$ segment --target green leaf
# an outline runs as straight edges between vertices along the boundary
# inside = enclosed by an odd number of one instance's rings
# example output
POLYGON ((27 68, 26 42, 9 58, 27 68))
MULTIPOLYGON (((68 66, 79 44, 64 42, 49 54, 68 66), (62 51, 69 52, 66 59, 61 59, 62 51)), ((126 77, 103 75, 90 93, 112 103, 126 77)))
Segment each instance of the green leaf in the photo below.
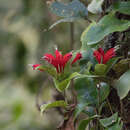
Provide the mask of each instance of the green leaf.
POLYGON ((117 80, 115 84, 115 88, 117 89, 118 94, 120 98, 121 99, 125 98, 130 90, 130 70, 129 70, 121 76, 119 80, 117 80))
POLYGON ((44 71, 51 75, 51 76, 56 78, 57 73, 55 69, 51 67, 47 66, 40 66, 35 69, 38 69, 43 70, 44 71))
POLYGON ((82 57, 81 62, 85 61, 84 62, 86 63, 90 61, 91 63, 96 64, 96 61, 93 55, 93 51, 92 48, 88 47, 89 46, 85 47, 87 46, 83 47, 83 45, 81 49, 82 49, 82 57))
POLYGON ((73 73, 67 78, 61 81, 59 81, 56 79, 55 78, 53 79, 56 87, 58 91, 62 92, 67 88, 69 87, 71 79, 72 79, 80 75, 79 73, 75 72, 73 73))
POLYGON ((97 94, 96 85, 93 78, 83 77, 85 78, 80 78, 76 79, 74 85, 78 95, 77 96, 78 102, 81 104, 85 104, 86 106, 91 105, 95 105, 97 102, 97 94))
POLYGON ((106 66, 107 64, 106 75, 110 70, 117 62, 119 58, 120 57, 116 57, 111 59, 107 62, 106 66))
POLYGON ((98 75, 105 75, 107 69, 107 65, 103 64, 97 64, 95 65, 95 69, 94 73, 98 75))
POLYGON ((66 18, 75 17, 80 17, 78 18, 85 17, 88 15, 87 7, 86 9, 85 5, 78 0, 73 0, 73 1, 67 4, 62 3, 57 1, 52 2, 50 5, 51 12, 57 15, 58 16, 66 18))
POLYGON ((86 46, 84 45, 85 43, 87 47, 87 45, 93 45, 101 41, 104 37, 113 32, 122 31, 126 30, 130 25, 130 21, 125 20, 121 20, 117 19, 113 13, 111 13, 107 15, 102 18, 98 23, 94 22, 89 25, 82 34, 81 36, 82 46, 86 46))
POLYGON ((56 14, 56 15, 64 18, 65 19, 61 19, 56 22, 49 27, 49 30, 56 26, 58 24, 64 22, 73 22, 83 17, 85 18, 88 14, 87 8, 85 7, 83 3, 82 3, 78 0, 73 0, 73 1, 67 4, 62 3, 57 1, 52 2, 50 5, 50 9, 52 13, 56 14))
POLYGON ((84 113, 88 116, 90 117, 95 115, 96 114, 95 107, 90 106, 86 106, 84 110, 83 109, 83 113, 84 113))
POLYGON ((102 4, 104 0, 92 0, 92 1, 88 6, 88 11, 95 14, 103 12, 102 11, 102 4))
POLYGON ((111 117, 110 117, 103 119, 101 119, 99 120, 102 126, 107 127, 108 127, 116 122, 117 122, 118 117, 118 113, 113 114, 111 117))
POLYGON ((65 101, 61 100, 60 101, 56 101, 54 102, 41 105, 40 109, 42 113, 47 109, 49 108, 58 107, 66 107, 67 105, 67 103, 65 101))
POLYGON ((77 20, 77 18, 75 17, 71 17, 67 18, 61 19, 57 21, 53 24, 50 26, 48 30, 50 30, 54 27, 60 23, 67 22, 72 22, 77 20))
POLYGON ((111 9, 115 11, 117 11, 124 14, 129 15, 130 15, 130 1, 125 1, 127 2, 121 1, 117 1, 119 2, 115 2, 113 5, 112 7, 111 5, 111 9))
POLYGON ((86 128, 90 121, 100 116, 96 115, 95 115, 93 116, 88 118, 81 121, 79 125, 77 130, 86 130, 86 128))
POLYGON ((122 123, 121 118, 118 118, 118 121, 114 124, 111 126, 110 126, 104 130, 122 130, 123 125, 123 121, 122 123))
POLYGON ((75 120, 79 114, 85 109, 86 105, 85 103, 78 103, 75 110, 74 115, 75 120))
POLYGON ((108 96, 110 92, 110 88, 108 84, 104 82, 101 82, 100 85, 100 101, 103 102, 108 96))

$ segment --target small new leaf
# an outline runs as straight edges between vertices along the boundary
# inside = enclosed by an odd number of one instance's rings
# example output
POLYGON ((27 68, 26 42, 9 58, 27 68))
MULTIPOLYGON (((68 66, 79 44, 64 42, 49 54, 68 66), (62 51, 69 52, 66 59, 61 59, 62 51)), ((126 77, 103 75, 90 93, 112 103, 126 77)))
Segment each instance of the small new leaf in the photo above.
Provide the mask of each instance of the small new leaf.
POLYGON ((41 105, 40 109, 42 113, 47 109, 49 108, 60 107, 66 107, 67 105, 67 103, 65 101, 61 100, 60 101, 56 101, 54 102, 41 105))
POLYGON ((93 116, 88 118, 81 121, 78 127, 78 130, 86 130, 86 128, 90 121, 98 117, 101 117, 97 115, 95 115, 93 116))
POLYGON ((70 83, 70 81, 74 78, 78 76, 80 76, 80 74, 76 72, 74 73, 73 73, 67 78, 61 81, 58 81, 58 80, 54 78, 53 81, 54 79, 55 86, 58 91, 62 92, 67 88, 69 87, 70 83))
POLYGON ((47 66, 40 66, 36 68, 44 71, 51 75, 51 76, 56 78, 57 73, 55 69, 51 67, 47 66))

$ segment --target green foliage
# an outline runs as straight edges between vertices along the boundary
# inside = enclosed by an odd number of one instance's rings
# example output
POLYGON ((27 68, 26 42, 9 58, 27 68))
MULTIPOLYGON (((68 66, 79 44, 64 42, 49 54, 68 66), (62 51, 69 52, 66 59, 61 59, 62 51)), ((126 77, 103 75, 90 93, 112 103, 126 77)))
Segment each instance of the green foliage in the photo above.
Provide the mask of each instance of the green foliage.
POLYGON ((90 121, 100 116, 96 115, 95 115, 93 116, 88 118, 81 121, 79 125, 77 130, 86 130, 87 125, 91 122, 90 121))
POLYGON ((87 8, 83 5, 85 4, 83 4, 78 0, 73 0, 73 1, 67 4, 64 4, 60 2, 56 1, 50 3, 50 9, 52 13, 56 14, 56 15, 65 18, 58 21, 49 27, 49 29, 51 29, 58 24, 62 22, 72 22, 77 20, 78 19, 87 17, 88 13, 87 8))
POLYGON ((87 46, 82 46, 81 50, 82 48, 82 58, 80 62, 82 66, 82 63, 86 63, 85 64, 89 62, 91 62, 93 66, 94 65, 96 64, 96 61, 93 55, 93 51, 92 48, 88 47, 89 46, 85 47, 87 46))
POLYGON ((19 119, 23 112, 23 107, 21 103, 16 103, 13 105, 13 109, 12 112, 14 116, 13 117, 13 121, 17 121, 15 120, 19 119))
POLYGON ((117 1, 119 2, 114 2, 114 3, 111 7, 112 10, 117 11, 124 14, 129 15, 130 15, 130 1, 125 1, 127 2, 123 1, 117 1))
POLYGON ((59 107, 64 107, 64 109, 67 105, 68 104, 64 101, 60 100, 61 101, 57 101, 50 103, 44 104, 40 107, 42 114, 46 109, 50 108, 59 107))
POLYGON ((116 57, 111 59, 106 63, 107 67, 106 70, 106 74, 109 72, 112 67, 116 64, 119 59, 120 58, 116 57))
POLYGON ((56 80, 58 79, 53 78, 54 84, 55 82, 55 87, 56 87, 58 91, 62 92, 67 88, 69 87, 71 79, 72 79, 80 75, 79 73, 75 72, 73 73, 68 77, 65 79, 61 81, 56 80))
MULTIPOLYGON (((99 92, 97 91, 99 91, 96 87, 96 85, 93 79, 92 78, 84 77, 82 78, 80 78, 76 79, 75 84, 75 88, 78 94, 77 96, 78 100, 78 104, 76 109, 75 116, 76 118, 79 114, 79 113, 83 111, 84 109, 85 111, 85 107, 88 106, 98 106, 98 96, 99 92)), ((100 103, 101 103, 108 97, 110 90, 109 85, 103 82, 101 82, 100 85, 100 103)), ((86 111, 85 113, 87 113, 86 111)))
POLYGON ((79 18, 72 17, 67 18, 61 19, 56 22, 49 27, 49 31, 51 29, 60 23, 67 22, 72 22, 77 20, 79 18))
POLYGON ((100 103, 102 103, 108 96, 110 92, 110 88, 108 84, 104 82, 101 82, 100 85, 100 103))
POLYGON ((105 130, 122 130, 123 123, 122 122, 120 117, 118 117, 118 113, 113 114, 110 118, 109 116, 109 118, 101 119, 100 120, 101 125, 105 127, 105 130))
POLYGON ((73 0, 73 1, 67 4, 64 4, 60 2, 56 1, 52 2, 50 6, 51 12, 57 15, 57 16, 69 18, 67 17, 86 17, 87 15, 87 8, 78 0, 73 0))
POLYGON ((94 22, 89 25, 82 34, 82 37, 81 35, 82 46, 93 45, 101 41, 104 37, 113 32, 122 31, 126 30, 130 25, 130 21, 124 20, 120 20, 115 17, 115 14, 111 13, 108 13, 110 14, 104 16, 98 23, 94 22), (84 44, 86 44, 86 45, 82 45, 84 44))
POLYGON ((82 104, 86 104, 86 106, 89 105, 93 105, 97 103, 97 92, 96 85, 94 81, 94 79, 85 77, 86 78, 78 78, 75 82, 75 88, 78 94, 78 96, 77 94, 78 102, 82 104))
POLYGON ((98 75, 105 75, 107 67, 107 65, 103 64, 97 64, 95 65, 95 69, 94 73, 98 75))
POLYGON ((46 72, 52 76, 52 77, 57 78, 57 73, 55 69, 56 68, 54 68, 47 66, 43 65, 45 66, 42 65, 38 67, 35 69, 39 69, 46 72))
POLYGON ((123 121, 122 123, 121 118, 118 118, 118 121, 114 124, 105 129, 106 130, 122 130, 123 125, 123 121))
POLYGON ((104 0, 92 0, 92 1, 88 6, 88 11, 92 13, 97 14, 102 12, 102 4, 104 0))
POLYGON ((120 98, 121 99, 125 98, 130 90, 130 70, 129 70, 121 76, 119 80, 117 80, 115 84, 115 88, 117 89, 118 94, 120 98))
POLYGON ((107 127, 108 127, 117 122, 118 118, 118 113, 113 114, 111 117, 109 117, 104 119, 100 119, 100 122, 102 126, 107 127))

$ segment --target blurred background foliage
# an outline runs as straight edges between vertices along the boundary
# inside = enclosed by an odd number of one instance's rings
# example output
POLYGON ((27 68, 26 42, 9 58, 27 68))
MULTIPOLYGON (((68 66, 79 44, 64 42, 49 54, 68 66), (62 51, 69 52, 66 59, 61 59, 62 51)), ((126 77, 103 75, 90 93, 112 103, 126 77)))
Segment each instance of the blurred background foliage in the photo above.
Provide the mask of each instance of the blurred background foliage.
MULTIPOLYGON (((46 0, 0 0, 0 62, 0 122, 0 130, 55 130, 57 125, 59 124, 63 117, 55 110, 52 110, 41 116, 39 111, 37 109, 35 104, 36 96, 40 87, 42 87, 41 102, 46 102, 50 100, 54 100, 54 96, 56 92, 53 86, 49 81, 47 75, 44 73, 34 71, 27 65, 30 64, 41 63, 40 59, 44 53, 49 52, 49 53, 53 52, 54 47, 56 46, 64 53, 69 52, 71 47, 70 42, 70 23, 64 23, 60 24, 48 32, 43 31, 46 29, 52 24, 59 19, 59 18, 52 14, 49 10, 46 4, 46 0)), ((75 23, 75 27, 74 31, 75 39, 74 49, 78 49, 81 45, 80 44, 80 35, 88 23, 82 20, 75 23)))

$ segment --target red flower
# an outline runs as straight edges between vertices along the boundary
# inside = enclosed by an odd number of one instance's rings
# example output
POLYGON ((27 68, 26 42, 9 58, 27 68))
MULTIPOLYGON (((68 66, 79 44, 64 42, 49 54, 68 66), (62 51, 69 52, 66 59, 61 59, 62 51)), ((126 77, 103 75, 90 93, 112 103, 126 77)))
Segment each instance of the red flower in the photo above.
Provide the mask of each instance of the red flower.
POLYGON ((66 64, 72 57, 72 52, 68 53, 65 55, 63 56, 56 48, 55 54, 55 58, 52 54, 48 54, 48 53, 44 55, 43 59, 44 59, 54 66, 56 69, 58 73, 60 73, 64 71, 64 68, 66 64))
POLYGON ((115 56, 116 55, 115 52, 116 51, 115 48, 113 48, 109 49, 105 54, 104 51, 102 48, 97 49, 99 50, 94 51, 93 55, 95 56, 97 61, 98 61, 99 64, 104 63, 102 64, 106 64, 108 61, 109 60, 115 56))
POLYGON ((81 59, 82 58, 82 54, 80 52, 78 53, 77 53, 75 58, 73 60, 71 64, 71 65, 75 63, 76 61, 81 59))
MULTIPOLYGON (((37 68, 38 67, 42 64, 29 64, 32 66, 33 70, 36 70, 37 68)), ((38 70, 43 71, 42 69, 38 68, 38 70)))

